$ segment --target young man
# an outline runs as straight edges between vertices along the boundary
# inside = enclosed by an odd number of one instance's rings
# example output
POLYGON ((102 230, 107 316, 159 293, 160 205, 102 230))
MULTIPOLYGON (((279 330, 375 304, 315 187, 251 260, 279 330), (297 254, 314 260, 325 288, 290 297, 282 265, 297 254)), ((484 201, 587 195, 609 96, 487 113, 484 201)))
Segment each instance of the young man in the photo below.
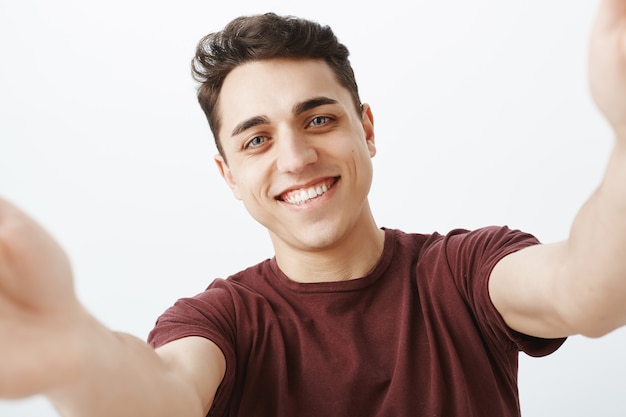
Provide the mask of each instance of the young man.
POLYGON ((0 204, 0 334, 7 335, 0 346, 0 396, 14 397, 46 393, 63 415, 169 416, 236 415, 358 415, 519 416, 516 382, 518 350, 540 356, 554 351, 569 334, 601 335, 626 324, 626 188, 626 0, 603 0, 592 39, 591 84, 595 100, 615 131, 615 145, 600 187, 579 212, 567 242, 541 246, 531 235, 505 228, 454 231, 445 236, 410 234, 376 225, 367 198, 372 176, 371 158, 376 154, 372 110, 360 100, 345 48, 328 29, 307 21, 270 15, 236 19, 221 32, 201 40, 194 63, 201 102, 220 150, 216 161, 221 174, 252 216, 269 230, 276 257, 223 280, 216 280, 204 293, 177 302, 159 320, 149 339, 153 348, 133 337, 108 331, 87 313, 74 297, 68 260, 51 237, 7 201, 0 204))

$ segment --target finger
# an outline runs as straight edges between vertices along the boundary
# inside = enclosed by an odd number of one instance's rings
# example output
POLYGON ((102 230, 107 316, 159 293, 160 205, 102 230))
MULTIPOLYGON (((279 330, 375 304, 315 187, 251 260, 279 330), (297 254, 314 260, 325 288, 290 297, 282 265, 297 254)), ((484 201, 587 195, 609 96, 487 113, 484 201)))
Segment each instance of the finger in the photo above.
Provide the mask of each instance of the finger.
POLYGON ((598 10, 596 20, 596 25, 600 28, 610 30, 614 30, 621 27, 623 29, 626 22, 626 0, 601 0, 598 10))
POLYGON ((53 307, 63 300, 70 298, 73 293, 72 275, 70 262, 64 250, 49 232, 35 220, 6 200, 0 200, 0 292, 6 297, 26 308, 42 310, 53 307))

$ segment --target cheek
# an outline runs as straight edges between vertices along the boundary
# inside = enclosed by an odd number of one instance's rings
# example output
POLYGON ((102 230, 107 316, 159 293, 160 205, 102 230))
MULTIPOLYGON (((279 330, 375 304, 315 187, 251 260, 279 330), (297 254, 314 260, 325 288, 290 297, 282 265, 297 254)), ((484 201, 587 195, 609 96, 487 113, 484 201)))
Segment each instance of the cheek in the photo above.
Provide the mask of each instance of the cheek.
POLYGON ((267 188, 268 183, 261 169, 256 169, 252 166, 246 169, 246 172, 241 174, 238 179, 238 191, 242 200, 258 200, 264 193, 267 188))
POLYGON ((353 156, 360 161, 369 161, 375 155, 376 151, 375 147, 372 143, 368 142, 363 138, 352 150, 353 156))

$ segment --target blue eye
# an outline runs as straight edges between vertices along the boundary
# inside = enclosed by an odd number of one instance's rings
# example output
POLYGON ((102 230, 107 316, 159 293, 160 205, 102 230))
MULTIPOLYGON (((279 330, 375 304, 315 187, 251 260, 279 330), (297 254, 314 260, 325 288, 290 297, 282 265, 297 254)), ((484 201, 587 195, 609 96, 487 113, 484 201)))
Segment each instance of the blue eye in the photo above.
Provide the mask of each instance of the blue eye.
POLYGON ((263 144, 266 140, 266 138, 262 136, 258 136, 253 138, 248 142, 247 143, 245 147, 247 148, 252 147, 257 147, 263 144))
POLYGON ((329 121, 329 117, 325 116, 318 116, 314 118, 313 118, 310 123, 311 126, 318 126, 323 125, 329 121))

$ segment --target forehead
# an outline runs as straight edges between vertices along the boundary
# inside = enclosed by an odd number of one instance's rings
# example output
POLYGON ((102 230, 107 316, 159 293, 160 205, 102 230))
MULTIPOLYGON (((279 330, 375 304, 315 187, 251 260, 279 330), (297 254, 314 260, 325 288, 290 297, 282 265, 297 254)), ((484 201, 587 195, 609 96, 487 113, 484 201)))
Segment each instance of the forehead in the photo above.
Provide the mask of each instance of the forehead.
POLYGON ((225 79, 219 96, 218 103, 221 119, 221 133, 225 132, 244 119, 260 115, 264 115, 272 118, 272 113, 291 110, 295 104, 316 97, 323 96, 331 98, 342 104, 346 105, 350 104, 351 97, 347 89, 342 86, 329 66, 324 60, 298 60, 281 58, 277 59, 250 62, 239 66, 232 70, 225 79))

